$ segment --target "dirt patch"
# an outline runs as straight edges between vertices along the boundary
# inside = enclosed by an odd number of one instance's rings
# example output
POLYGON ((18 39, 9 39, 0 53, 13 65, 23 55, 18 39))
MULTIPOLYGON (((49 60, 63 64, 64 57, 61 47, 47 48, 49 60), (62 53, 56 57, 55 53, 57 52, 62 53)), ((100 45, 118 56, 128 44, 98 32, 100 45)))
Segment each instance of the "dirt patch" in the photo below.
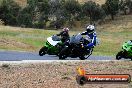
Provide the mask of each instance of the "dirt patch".
MULTIPOLYGON (((99 4, 104 4, 105 2, 105 0, 92 0, 93 1, 99 4)), ((82 3, 86 2, 91 0, 89 0, 77 0, 81 3, 82 3)))
POLYGON ((87 84, 83 86, 78 85, 76 82, 76 78, 75 78, 77 74, 76 72, 76 68, 79 66, 83 66, 87 71, 87 73, 92 74, 130 74, 132 77, 132 62, 126 61, 118 61, 120 62, 115 61, 103 62, 97 61, 99 62, 91 61, 83 62, 69 62, 65 63, 61 62, 41 63, 15 65, 11 65, 7 66, 10 68, 3 68, 3 65, 1 65, 0 70, 0 88, 130 88, 128 87, 132 88, 130 84, 87 84))
POLYGON ((3 38, 1 38, 0 41, 0 46, 8 47, 13 48, 27 49, 28 49, 31 50, 29 49, 34 49, 34 47, 30 45, 20 42, 19 42, 15 40, 3 38))
POLYGON ((21 6, 24 7, 27 5, 27 0, 13 0, 21 6))

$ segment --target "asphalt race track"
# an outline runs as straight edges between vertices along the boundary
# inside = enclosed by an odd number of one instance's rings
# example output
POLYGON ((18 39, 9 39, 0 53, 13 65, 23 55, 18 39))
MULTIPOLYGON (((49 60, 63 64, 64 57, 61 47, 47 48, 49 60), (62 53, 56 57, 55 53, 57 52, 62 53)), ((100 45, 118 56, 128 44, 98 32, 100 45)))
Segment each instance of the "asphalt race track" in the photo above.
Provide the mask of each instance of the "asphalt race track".
MULTIPOLYGON (((54 55, 50 55, 38 56, 40 55, 36 52, 23 52, 19 51, 21 52, 16 51, 12 51, 0 50, 0 61, 16 61, 31 60, 58 60, 60 59, 56 56, 54 55)), ((115 57, 107 56, 91 56, 86 60, 113 60, 114 58, 115 57)), ((79 58, 68 58, 65 60, 79 60, 79 58)))

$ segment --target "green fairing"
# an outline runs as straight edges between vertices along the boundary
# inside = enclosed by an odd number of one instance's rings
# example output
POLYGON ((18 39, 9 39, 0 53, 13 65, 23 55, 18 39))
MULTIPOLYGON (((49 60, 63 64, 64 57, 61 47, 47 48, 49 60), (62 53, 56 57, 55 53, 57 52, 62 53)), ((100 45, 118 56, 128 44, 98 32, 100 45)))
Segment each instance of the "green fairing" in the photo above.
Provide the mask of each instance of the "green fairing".
POLYGON ((132 56, 132 44, 128 44, 128 42, 125 42, 122 47, 123 49, 123 50, 127 51, 129 56, 132 56))
MULTIPOLYGON (((61 41, 57 43, 58 45, 58 47, 55 45, 50 44, 50 42, 48 42, 48 39, 45 43, 44 41, 44 46, 40 49, 39 54, 41 56, 46 55, 44 54, 54 55, 58 55, 60 50, 60 47, 59 46, 63 45, 61 41)), ((54 37, 54 36, 53 35, 53 37, 54 37)), ((57 41, 58 41, 58 40, 57 39, 57 41)))
POLYGON ((128 42, 123 43, 122 47, 122 51, 118 52, 116 56, 116 59, 119 60, 122 58, 127 59, 131 59, 132 61, 132 41, 128 41, 128 42))
MULTIPOLYGON (((57 54, 59 52, 59 48, 56 47, 51 45, 52 44, 48 43, 48 41, 43 45, 48 48, 47 52, 48 51, 47 53, 52 54, 57 54)), ((62 45, 62 42, 59 43, 62 45)))

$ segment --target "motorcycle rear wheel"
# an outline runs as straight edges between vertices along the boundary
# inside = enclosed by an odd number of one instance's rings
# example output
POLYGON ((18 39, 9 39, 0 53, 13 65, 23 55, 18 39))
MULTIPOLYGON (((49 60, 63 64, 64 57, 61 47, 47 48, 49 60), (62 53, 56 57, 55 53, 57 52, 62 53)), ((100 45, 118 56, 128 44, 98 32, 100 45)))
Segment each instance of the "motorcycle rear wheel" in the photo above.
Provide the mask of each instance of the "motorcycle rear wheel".
POLYGON ((67 58, 67 56, 68 48, 64 48, 64 50, 63 48, 59 54, 59 59, 63 59, 67 58))

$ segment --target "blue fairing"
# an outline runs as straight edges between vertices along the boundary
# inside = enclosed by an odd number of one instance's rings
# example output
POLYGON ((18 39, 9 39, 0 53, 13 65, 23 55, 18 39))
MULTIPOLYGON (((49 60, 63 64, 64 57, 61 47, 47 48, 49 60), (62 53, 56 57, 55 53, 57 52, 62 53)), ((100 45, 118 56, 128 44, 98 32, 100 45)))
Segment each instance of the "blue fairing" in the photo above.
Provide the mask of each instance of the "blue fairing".
POLYGON ((97 37, 95 32, 94 33, 88 34, 87 34, 90 38, 91 39, 93 40, 86 46, 91 47, 92 47, 96 45, 96 37, 97 37))

